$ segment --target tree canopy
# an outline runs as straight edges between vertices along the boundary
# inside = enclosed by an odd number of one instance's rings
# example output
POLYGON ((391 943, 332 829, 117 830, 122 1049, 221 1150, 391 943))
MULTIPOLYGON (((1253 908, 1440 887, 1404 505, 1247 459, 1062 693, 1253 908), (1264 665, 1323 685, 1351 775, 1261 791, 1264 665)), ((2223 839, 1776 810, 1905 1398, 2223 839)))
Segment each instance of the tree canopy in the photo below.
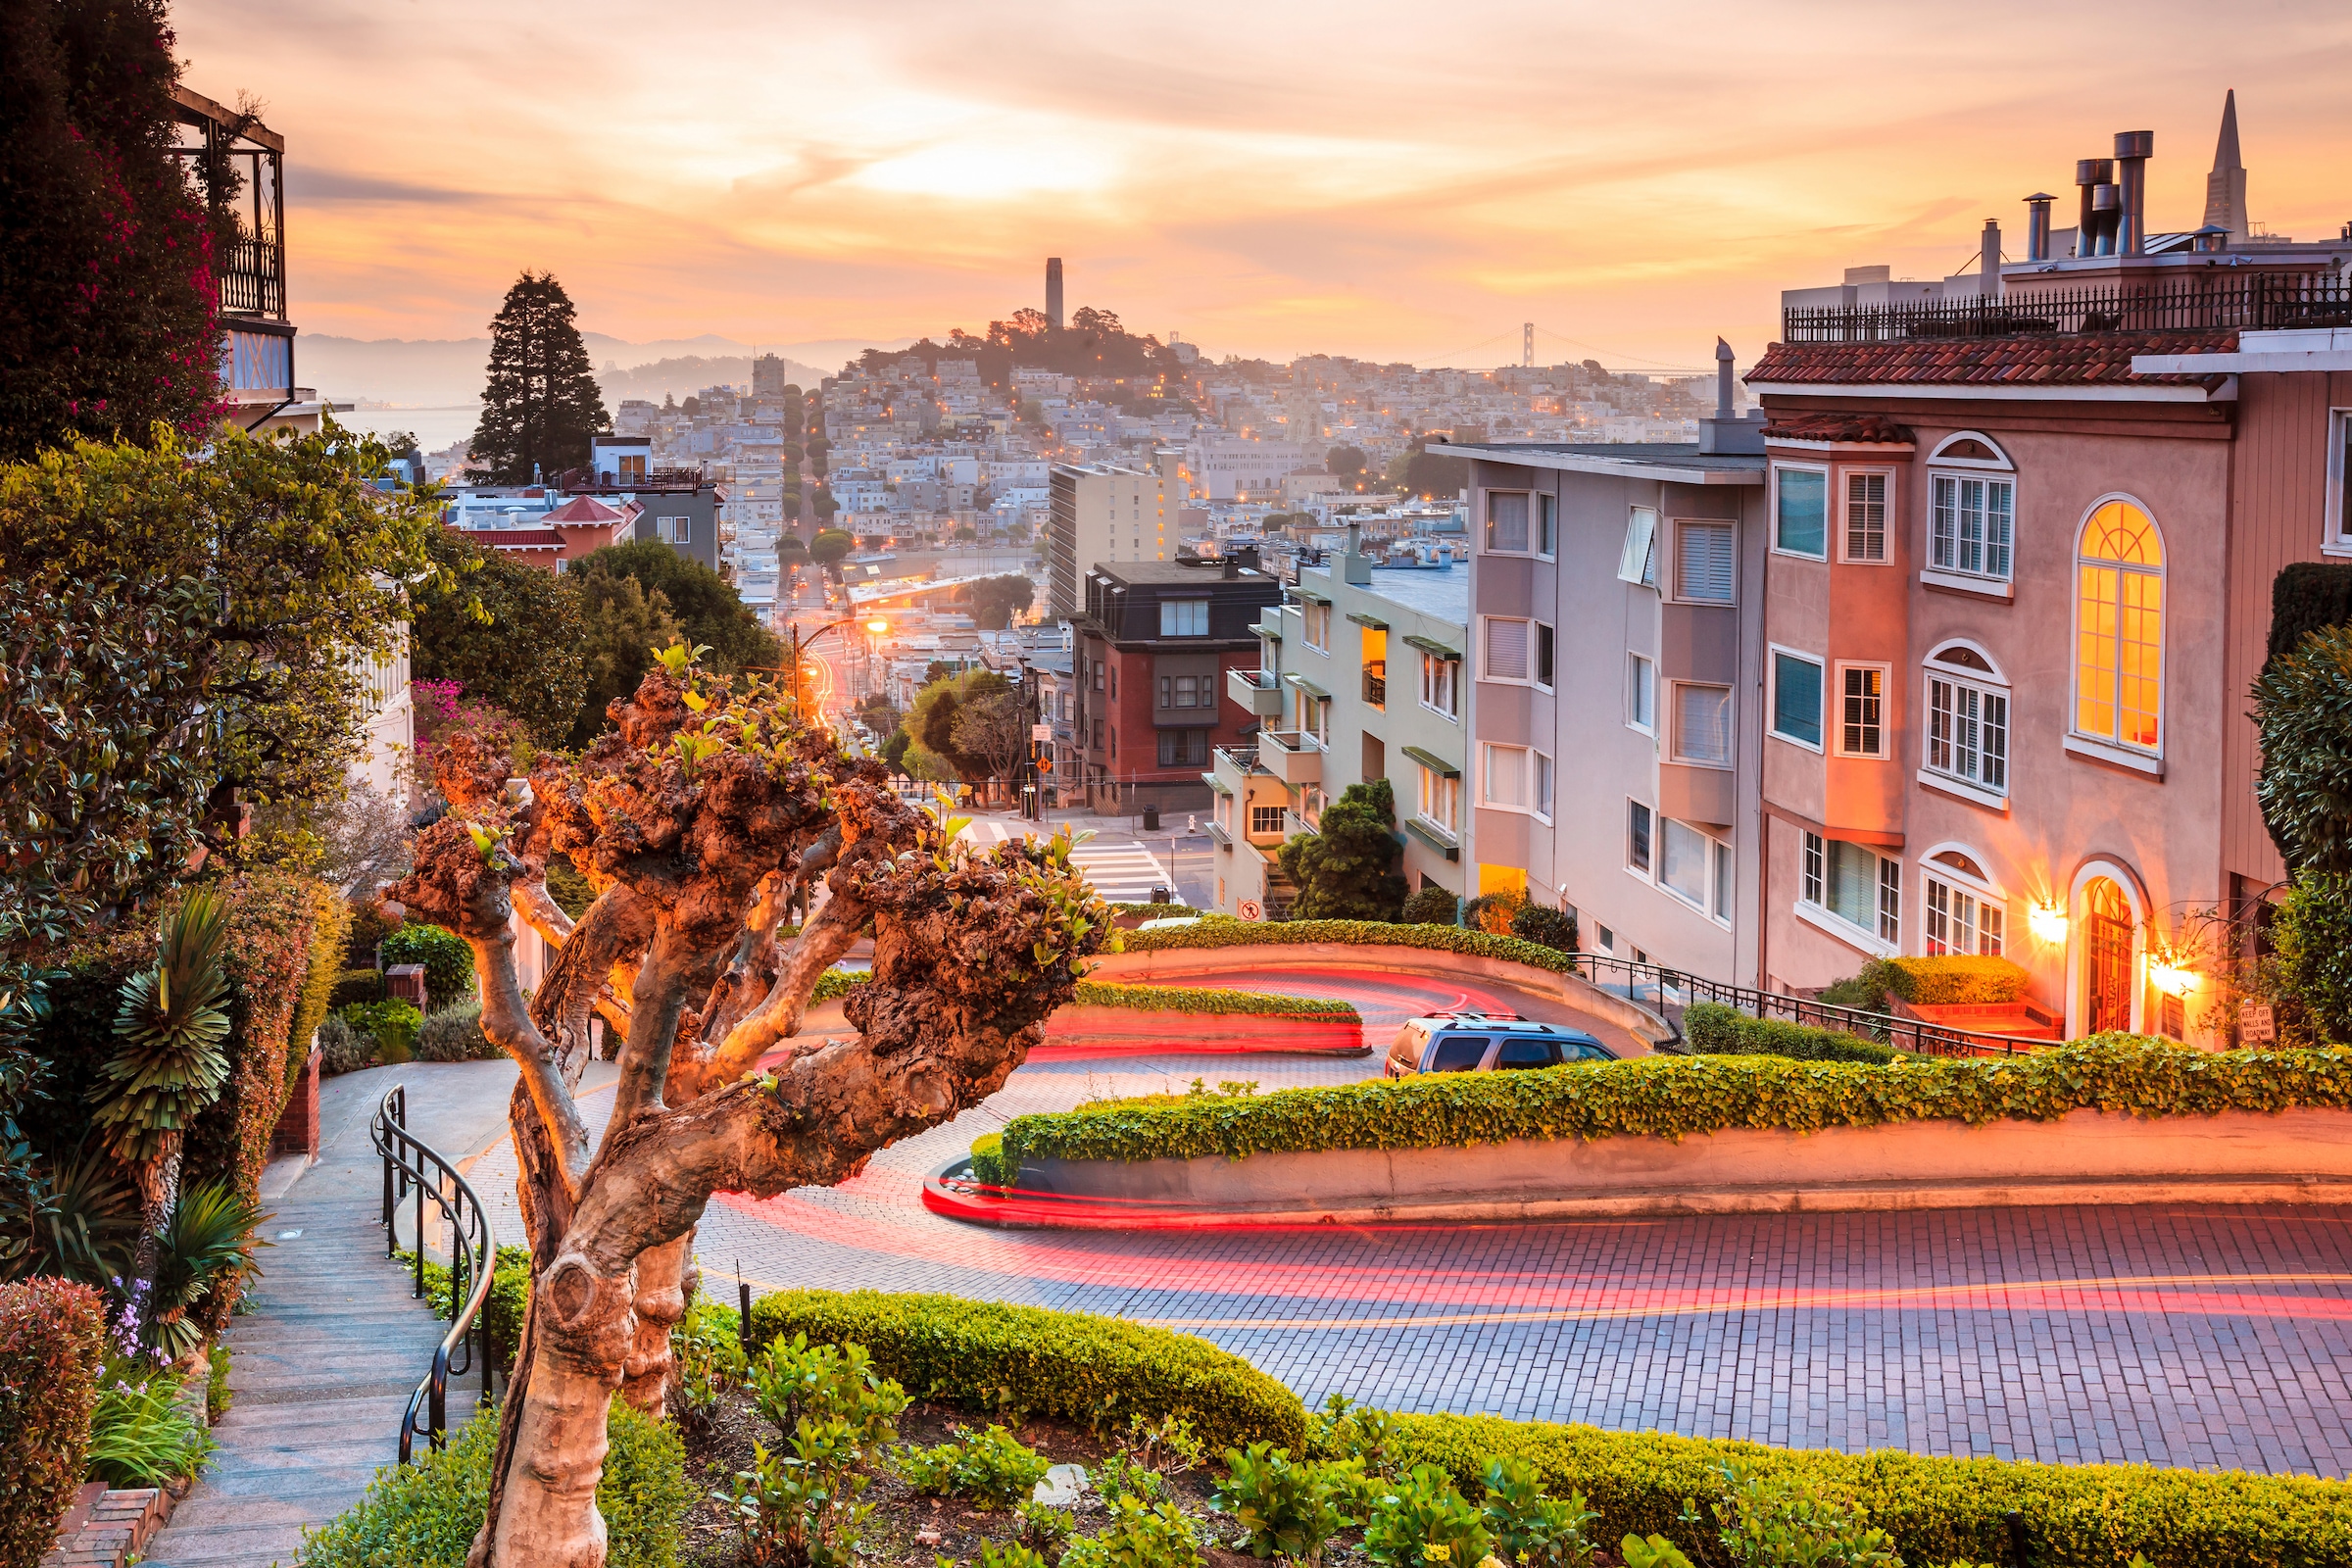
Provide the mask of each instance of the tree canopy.
POLYGON ((599 566, 570 577, 579 600, 583 630, 581 653, 584 680, 584 695, 566 742, 572 749, 585 749, 608 728, 608 705, 634 692, 654 663, 654 651, 683 639, 666 596, 658 589, 649 593, 635 577, 599 566))
POLYGON ((1461 457, 1445 455, 1443 445, 1432 447, 1426 437, 1416 437, 1405 452, 1391 460, 1386 474, 1387 481, 1401 493, 1432 498, 1454 496, 1467 481, 1468 468, 1467 460, 1461 457))
POLYGON ((1359 448, 1349 445, 1339 445, 1330 449, 1326 458, 1326 473, 1346 479, 1351 479, 1363 474, 1367 461, 1366 454, 1359 448))
POLYGON ((919 691, 902 725, 911 744, 904 755, 907 772, 944 783, 951 779, 973 781, 986 779, 999 770, 991 764, 994 754, 981 748, 989 737, 978 727, 958 735, 959 720, 965 706, 1014 689, 1004 676, 983 669, 970 669, 957 673, 942 673, 919 691), (967 740, 975 749, 965 750, 967 740))
POLYGON ((634 577, 648 594, 662 593, 683 638, 691 645, 708 646, 710 667, 724 673, 751 667, 774 668, 782 661, 779 641, 742 602, 735 589, 710 567, 658 540, 634 540, 599 550, 568 564, 567 573, 583 576, 598 571, 634 577))
POLYGON ((2252 688, 2262 760, 2256 793, 2270 830, 2286 865, 2337 876, 2352 874, 2352 626, 2334 626, 2309 632, 2296 648, 2272 659, 2252 688))
MULTIPOLYGON (((224 208, 214 211, 170 150, 178 69, 163 0, 71 0, 67 3, 10 5, 0 25, 8 85, 0 100, 0 459, 20 459, 76 436, 145 440, 156 423, 195 438, 214 422, 220 404, 218 267, 235 228, 224 208)), ((195 172, 225 199, 237 178, 224 160, 195 172)))
POLYGON ((971 607, 975 623, 980 629, 1003 630, 1008 626, 1012 615, 1028 610, 1034 602, 1035 584, 1026 574, 1010 573, 984 578, 967 586, 965 595, 971 607))
POLYGON ((575 307, 553 274, 524 271, 513 285, 491 326, 491 345, 481 419, 471 442, 470 476, 490 483, 515 484, 558 479, 565 470, 589 466, 592 436, 611 429, 588 353, 574 321, 575 307))
POLYGON ((1295 835, 1278 850, 1280 863, 1300 890, 1291 908, 1294 917, 1395 921, 1407 896, 1404 878, 1393 869, 1399 852, 1395 836, 1395 803, 1391 781, 1383 778, 1348 786, 1338 801, 1325 808, 1317 833, 1295 835))
POLYGON ((440 528, 428 540, 428 551, 441 573, 413 594, 413 668, 417 679, 456 680, 466 697, 495 706, 519 721, 541 745, 564 745, 577 721, 587 693, 586 627, 577 581, 483 547, 454 529, 440 528))
POLYGON ((819 531, 808 547, 810 558, 822 566, 835 566, 848 556, 856 546, 855 537, 847 531, 827 528, 819 531))

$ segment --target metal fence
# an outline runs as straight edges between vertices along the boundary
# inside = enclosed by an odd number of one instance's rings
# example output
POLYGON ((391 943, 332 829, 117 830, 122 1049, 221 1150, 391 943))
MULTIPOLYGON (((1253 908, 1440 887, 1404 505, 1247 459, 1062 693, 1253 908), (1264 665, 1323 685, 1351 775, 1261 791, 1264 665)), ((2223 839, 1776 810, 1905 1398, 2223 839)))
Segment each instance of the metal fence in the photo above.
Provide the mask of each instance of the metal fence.
POLYGON ((372 1142, 383 1165, 380 1221, 387 1233, 387 1255, 398 1255, 397 1218, 400 1206, 413 1196, 415 1204, 414 1296, 425 1298, 425 1203, 429 1198, 450 1227, 452 1243, 449 1270, 450 1300, 456 1305, 450 1329, 435 1349, 431 1368, 410 1396, 404 1411, 398 1445, 398 1463, 411 1463, 415 1436, 423 1435, 436 1452, 445 1446, 449 1378, 469 1372, 478 1353, 482 1375, 481 1404, 491 1403, 493 1371, 489 1324, 482 1308, 492 1282, 497 1250, 489 1219, 473 1190, 448 1159, 406 1130, 405 1086, 393 1086, 380 1102, 371 1127, 372 1142))
POLYGON ((2326 272, 2239 271, 2132 284, 2075 288, 2035 288, 2030 280, 2014 282, 2000 299, 1927 300, 1881 306, 1785 308, 1784 343, 1857 343, 2084 333, 2246 330, 2352 325, 2352 281, 2326 272))

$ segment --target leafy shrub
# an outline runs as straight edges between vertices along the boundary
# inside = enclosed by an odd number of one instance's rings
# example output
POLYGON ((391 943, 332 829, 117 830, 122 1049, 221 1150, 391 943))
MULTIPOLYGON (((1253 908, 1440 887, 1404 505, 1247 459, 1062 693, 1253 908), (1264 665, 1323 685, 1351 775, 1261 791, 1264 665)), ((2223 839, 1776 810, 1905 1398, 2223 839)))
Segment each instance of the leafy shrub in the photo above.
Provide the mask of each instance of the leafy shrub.
POLYGON ((208 1365, 206 1405, 208 1422, 217 1424, 230 1408, 232 1397, 229 1382, 232 1368, 231 1352, 227 1345, 217 1343, 209 1348, 207 1357, 208 1365))
POLYGON ((2352 1045, 2352 878, 2305 869, 2297 874, 2276 911, 2270 930, 2276 956, 2267 966, 2273 986, 2280 994, 2282 1020, 2298 1041, 2331 1045, 2352 1045))
POLYGON ((669 1395, 680 1426, 695 1433, 706 1431, 727 1392, 745 1385, 748 1368, 733 1311, 698 1298, 671 1331, 673 1378, 669 1395))
POLYGON ((1321 1563, 1325 1544, 1333 1535, 1358 1521, 1366 1484, 1360 1459, 1293 1462, 1288 1452, 1260 1441, 1244 1450, 1226 1450, 1227 1476, 1212 1494, 1211 1507, 1234 1516, 1247 1533, 1249 1550, 1258 1559, 1278 1554, 1309 1568, 1321 1563))
POLYGON ((352 925, 352 908, 332 888, 318 882, 309 889, 315 917, 310 936, 303 984, 288 1030, 288 1090, 301 1076, 315 1033, 335 1003, 333 994, 340 984, 342 957, 352 925))
POLYGON ((1547 1071, 1427 1075, 1241 1097, 1211 1096, 1103 1102, 1066 1112, 1017 1116, 1004 1130, 1004 1158, 1152 1159, 1343 1149, 1462 1148, 1510 1140, 1650 1136, 1675 1138, 1738 1127, 1813 1131, 1944 1118, 1980 1125, 2000 1119, 2052 1120, 2080 1107, 2149 1116, 2210 1115, 2227 1110, 2269 1111, 2301 1106, 2352 1107, 2352 1052, 2296 1050, 2209 1054, 2165 1041, 2112 1034, 2018 1057, 1907 1059, 1891 1063, 1801 1062, 1767 1056, 1655 1056, 1547 1071))
POLYGON ((1597 1517, 1580 1494, 1563 1500, 1547 1495, 1535 1466, 1524 1458, 1496 1458, 1486 1469, 1482 1519, 1494 1539, 1494 1552, 1502 1562, 1532 1568, 1590 1568, 1595 1544, 1586 1532, 1597 1517))
POLYGON ((1886 1012, 1889 996, 1917 1005, 1996 1004, 2015 1003, 2025 996, 2031 980, 2026 969, 2005 957, 1948 955, 1937 956, 1883 958, 1866 963, 1856 975, 1823 990, 1819 999, 1825 1003, 1876 1012, 1886 1012))
POLYGON ((98 1396, 91 1423, 87 1462, 89 1477, 119 1488, 160 1487, 192 1474, 215 1446, 206 1428, 187 1414, 177 1402, 184 1377, 130 1365, 110 1357, 100 1375, 98 1396))
MULTIPOLYGON (((318 1531, 307 1531, 299 1561, 308 1568, 377 1568, 385 1563, 407 1568, 461 1568, 487 1510, 489 1465, 495 1449, 498 1421, 477 1417, 456 1434, 444 1451, 424 1454, 413 1466, 381 1469, 359 1504, 318 1531)), ((608 1412, 609 1448, 595 1498, 608 1530, 608 1568, 676 1568, 682 1542, 684 1517, 696 1494, 686 1479, 684 1446, 672 1428, 648 1418, 617 1397, 608 1412)))
POLYGON ((1466 1500, 1446 1469, 1427 1463, 1416 1465, 1376 1498, 1364 1531, 1364 1550, 1377 1562, 1397 1568, 1475 1568, 1494 1543, 1480 1509, 1466 1500))
POLYGON ((1516 914, 1512 922, 1510 934, 1518 939, 1564 953, 1577 952, 1578 928, 1576 916, 1564 910, 1531 903, 1516 914))
POLYGON ((1109 1502, 1110 1523, 1098 1534, 1070 1542, 1059 1568, 1201 1568, 1203 1559, 1190 1521, 1176 1505, 1167 1501, 1147 1505, 1131 1495, 1109 1502))
MULTIPOLYGON (((1710 1504, 1716 1539, 1736 1568, 1903 1568, 1885 1531, 1863 1525, 1849 1504, 1824 1495, 1818 1484, 1804 1474, 1764 1476, 1735 1459, 1718 1466, 1719 1494, 1710 1504)), ((1686 1527, 1703 1527, 1694 1501, 1688 1501, 1683 1517, 1686 1527)))
POLYGON ((747 1377, 761 1415, 788 1438, 806 1425, 842 1424, 862 1457, 869 1457, 898 1436, 892 1421, 909 1402, 900 1385, 876 1373, 866 1348, 857 1344, 810 1346, 805 1334, 797 1334, 789 1342, 777 1337, 750 1366, 747 1377))
POLYGON ((1434 884, 1426 884, 1405 899, 1400 915, 1400 921, 1410 924, 1427 924, 1455 925, 1459 918, 1461 902, 1455 894, 1434 884))
POLYGON ((735 1524, 741 1561, 758 1568, 852 1568, 871 1506, 858 1500, 869 1480, 855 1470, 858 1449, 847 1423, 801 1421, 790 1441, 792 1456, 783 1459, 756 1441, 753 1468, 737 1472, 731 1484, 712 1493, 735 1524))
POLYGON ((1322 1410, 1308 1414, 1308 1452, 1315 1457, 1358 1460, 1367 1476, 1385 1477, 1396 1469, 1400 1430, 1395 1417, 1385 1410, 1357 1403, 1342 1394, 1329 1394, 1322 1410))
POLYGON ((1104 1317, 942 1296, 806 1290, 767 1295, 753 1307, 753 1330, 758 1343, 804 1332, 811 1342, 858 1343, 869 1348, 874 1369, 921 1397, 970 1409, 1037 1414, 1103 1427, 1118 1425, 1137 1412, 1151 1418, 1174 1414, 1190 1420, 1202 1442, 1216 1448, 1265 1439, 1298 1449, 1304 1437, 1304 1413, 1294 1394, 1242 1358, 1197 1338, 1104 1317))
POLYGON ((164 1362, 177 1361, 203 1338, 204 1324, 225 1320, 222 1298, 231 1302, 244 1282, 261 1273, 252 1253, 269 1243, 257 1240, 254 1232, 268 1218, 256 1200, 242 1197, 224 1183, 206 1181, 184 1186, 157 1248, 155 1273, 142 1327, 143 1340, 164 1362))
POLYGON ((317 1038, 321 1054, 321 1075, 329 1077, 363 1069, 372 1062, 376 1047, 372 1033, 355 1032, 347 1020, 338 1015, 331 1015, 318 1026, 317 1038))
POLYGON ((415 1059, 433 1062, 496 1059, 505 1054, 488 1041, 480 1025, 481 1007, 478 1002, 451 1006, 422 1017, 414 1042, 415 1059))
POLYGON ((2271 836, 2289 870, 2352 875, 2352 624, 2338 624, 2310 630, 2295 646, 2273 654, 2252 688, 2261 766, 2255 792, 2271 836))
POLYGON ((1113 1450, 1088 1472, 1089 1484, 1105 1502, 1122 1497, 1132 1497, 1146 1504, 1174 1500, 1164 1477, 1123 1450, 1113 1450))
POLYGON ((39 1277, 20 1284, 0 1285, 0 1568, 33 1568, 50 1548, 57 1526, 84 1477, 106 1324, 101 1297, 88 1286, 39 1277))
POLYGON ((854 987, 871 979, 870 971, 831 968, 820 974, 810 994, 810 1005, 845 996, 854 987))
POLYGON ((987 1187, 1007 1187, 1013 1185, 1012 1174, 1006 1167, 1003 1158, 1001 1134, 987 1134, 973 1141, 970 1150, 973 1179, 987 1187))
POLYGON ((471 949, 455 933, 440 926, 421 922, 409 922, 385 937, 379 949, 383 965, 422 964, 429 1005, 444 1008, 473 994, 475 981, 471 949))
POLYGON ((355 1004, 343 1009, 342 1017, 354 1032, 373 1039, 376 1055, 387 1064, 411 1060, 416 1036, 422 1023, 422 1013, 410 1003, 397 999, 368 1004, 355 1004))
POLYGON ((953 1495, 966 1497, 982 1510, 1005 1509, 1030 1498, 1037 1485, 1045 1479, 1052 1462, 1014 1439, 1004 1428, 992 1424, 975 1437, 956 1427, 957 1440, 928 1448, 905 1446, 894 1452, 895 1467, 916 1493, 927 1495, 953 1495))
MULTIPOLYGON (((521 1246, 501 1246, 497 1251, 490 1290, 483 1302, 480 1314, 489 1327, 496 1364, 502 1368, 510 1365, 528 1312, 532 1276, 529 1250, 521 1246)), ((451 1274, 448 1266, 427 1256, 423 1268, 427 1299, 438 1319, 451 1320, 455 1308, 451 1298, 451 1274)), ((414 1251, 395 1253, 404 1268, 413 1270, 416 1264, 414 1251)))
POLYGON ((1492 936, 1509 937, 1514 935, 1517 916, 1529 906, 1529 900, 1522 891, 1502 889, 1467 900, 1461 915, 1465 925, 1492 936))
POLYGON ((1897 1058, 1893 1049, 1853 1035, 1773 1019, 1752 1018, 1721 1004, 1695 1003, 1686 1010, 1682 1027, 1690 1052, 1702 1054, 1756 1054, 1782 1056, 1799 1060, 1865 1062, 1884 1065, 1897 1058))

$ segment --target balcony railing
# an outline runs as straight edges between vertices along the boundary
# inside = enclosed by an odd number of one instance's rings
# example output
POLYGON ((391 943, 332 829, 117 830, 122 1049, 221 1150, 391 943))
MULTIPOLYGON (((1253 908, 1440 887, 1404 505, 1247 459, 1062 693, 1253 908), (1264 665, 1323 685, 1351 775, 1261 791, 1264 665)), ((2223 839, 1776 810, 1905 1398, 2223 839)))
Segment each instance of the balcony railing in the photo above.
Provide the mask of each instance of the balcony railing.
POLYGON ((2265 270, 2070 289, 2035 289, 2030 280, 2012 280, 2001 299, 1931 300, 1885 306, 1785 308, 1784 343, 1847 343, 2117 332, 2254 330, 2352 325, 2352 282, 2330 274, 2265 270))
POLYGON ((1366 702, 1378 706, 1385 706, 1387 694, 1386 676, 1366 671, 1363 676, 1363 695, 1366 702))
POLYGON ((226 245, 220 275, 220 308, 224 314, 286 320, 285 248, 280 240, 255 237, 241 232, 226 245))

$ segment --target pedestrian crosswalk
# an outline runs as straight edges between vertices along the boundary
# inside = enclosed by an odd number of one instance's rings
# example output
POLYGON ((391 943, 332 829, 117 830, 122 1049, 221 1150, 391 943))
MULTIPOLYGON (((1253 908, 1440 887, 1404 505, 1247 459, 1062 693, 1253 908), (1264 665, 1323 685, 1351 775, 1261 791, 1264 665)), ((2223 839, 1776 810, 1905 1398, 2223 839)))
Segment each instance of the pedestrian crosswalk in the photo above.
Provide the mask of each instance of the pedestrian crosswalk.
MULTIPOLYGON (((1109 902, 1149 903, 1154 890, 1173 886, 1164 859, 1140 843, 1092 840, 1073 849, 1072 861, 1084 872, 1100 897, 1109 902)), ((997 844, 1036 828, 1017 819, 979 818, 966 827, 966 834, 981 845, 997 844)))

